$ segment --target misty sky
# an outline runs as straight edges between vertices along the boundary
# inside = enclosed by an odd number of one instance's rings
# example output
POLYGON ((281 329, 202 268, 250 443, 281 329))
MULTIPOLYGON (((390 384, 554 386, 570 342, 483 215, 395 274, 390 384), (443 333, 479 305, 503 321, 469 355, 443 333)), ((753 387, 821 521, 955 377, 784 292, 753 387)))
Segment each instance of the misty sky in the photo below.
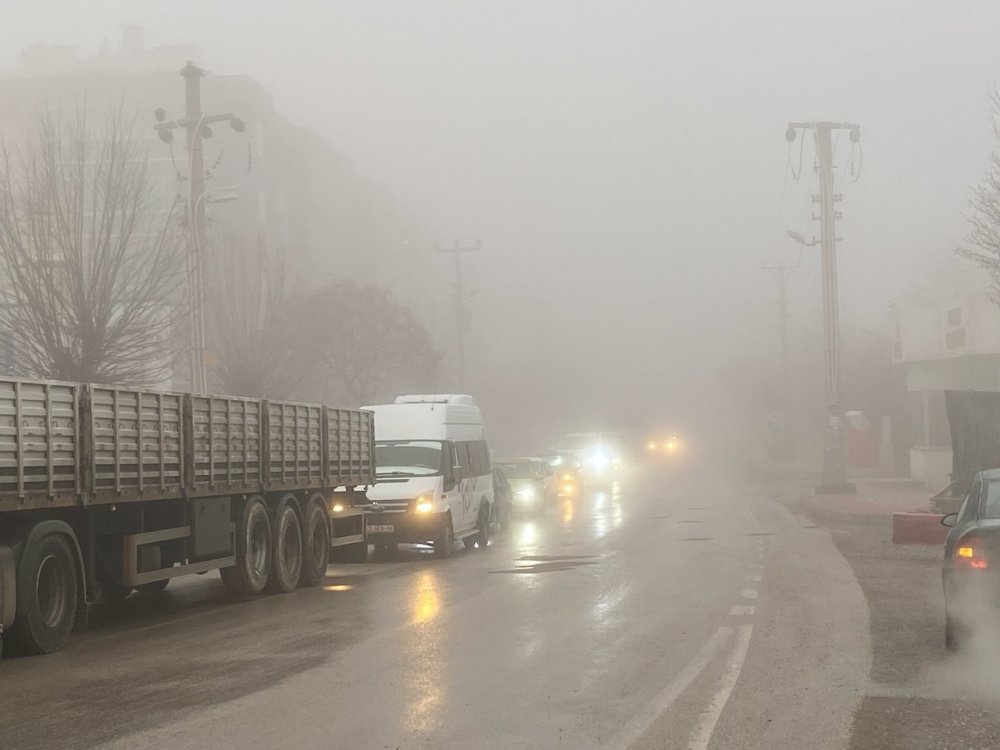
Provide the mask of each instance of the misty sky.
MULTIPOLYGON (((604 342, 624 361, 669 375, 723 360, 730 347, 773 347, 773 279, 759 269, 760 262, 800 256, 784 230, 793 227, 810 236, 811 142, 799 184, 787 175, 784 129, 789 120, 834 119, 861 123, 865 162, 860 182, 843 184, 841 264, 844 314, 877 329, 890 300, 927 274, 932 260, 961 241, 969 189, 983 173, 992 143, 985 103, 988 89, 1000 77, 1000 2, 975 0, 956 3, 897 0, 714 2, 555 2, 272 0, 147 2, 138 0, 7 0, 0 35, 0 66, 11 68, 28 41, 80 45, 83 54, 95 54, 103 37, 115 49, 124 23, 143 26, 148 44, 197 43, 206 66, 218 72, 248 72, 273 92, 281 113, 328 136, 366 176, 378 182, 424 219, 442 241, 481 238, 487 250, 474 264, 480 332, 507 326, 529 331, 538 308, 525 300, 546 297, 547 328, 571 332, 579 343, 604 342), (513 309, 502 319, 487 312, 505 305, 513 309)), ((793 292, 797 322, 812 325, 819 317, 818 256, 806 250, 793 292)), ((836 161, 843 168, 848 154, 845 135, 836 161)))

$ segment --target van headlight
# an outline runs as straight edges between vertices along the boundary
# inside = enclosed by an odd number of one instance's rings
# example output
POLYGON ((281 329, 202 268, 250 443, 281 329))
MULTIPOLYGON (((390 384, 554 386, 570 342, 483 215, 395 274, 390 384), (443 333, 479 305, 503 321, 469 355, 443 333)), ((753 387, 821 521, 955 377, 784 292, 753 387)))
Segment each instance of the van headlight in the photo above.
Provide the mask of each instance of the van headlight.
POLYGON ((430 513, 433 509, 433 504, 430 500, 423 496, 422 496, 417 499, 415 506, 416 512, 421 514, 430 513))

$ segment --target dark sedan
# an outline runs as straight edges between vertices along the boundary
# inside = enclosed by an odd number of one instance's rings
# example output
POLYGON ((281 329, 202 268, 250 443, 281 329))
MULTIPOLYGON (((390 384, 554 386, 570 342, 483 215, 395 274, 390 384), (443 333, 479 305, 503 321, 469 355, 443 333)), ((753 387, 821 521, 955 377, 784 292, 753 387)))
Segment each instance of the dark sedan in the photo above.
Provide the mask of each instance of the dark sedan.
POLYGON ((997 606, 1000 602, 1000 529, 1000 468, 978 472, 959 511, 945 516, 942 520, 943 525, 952 527, 945 542, 943 572, 946 614, 946 644, 949 649, 956 650, 967 641, 976 629, 998 620, 997 606))

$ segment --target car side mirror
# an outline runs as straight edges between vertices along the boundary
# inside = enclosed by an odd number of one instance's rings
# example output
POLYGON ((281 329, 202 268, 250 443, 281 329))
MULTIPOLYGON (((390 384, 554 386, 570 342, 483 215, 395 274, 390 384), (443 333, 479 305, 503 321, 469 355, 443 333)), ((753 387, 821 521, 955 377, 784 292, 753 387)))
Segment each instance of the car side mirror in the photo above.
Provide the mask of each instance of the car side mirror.
POLYGON ((950 513, 942 517, 941 524, 947 527, 952 527, 956 524, 958 517, 958 513, 950 513))

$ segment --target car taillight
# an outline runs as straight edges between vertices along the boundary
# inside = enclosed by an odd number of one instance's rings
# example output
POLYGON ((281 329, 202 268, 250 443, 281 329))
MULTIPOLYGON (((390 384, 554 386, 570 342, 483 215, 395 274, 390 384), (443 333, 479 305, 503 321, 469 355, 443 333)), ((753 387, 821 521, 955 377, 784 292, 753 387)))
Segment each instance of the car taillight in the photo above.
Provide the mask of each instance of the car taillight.
POLYGON ((956 559, 962 564, 971 569, 986 569, 988 565, 987 561, 981 550, 974 546, 969 544, 957 546, 955 554, 956 559))

